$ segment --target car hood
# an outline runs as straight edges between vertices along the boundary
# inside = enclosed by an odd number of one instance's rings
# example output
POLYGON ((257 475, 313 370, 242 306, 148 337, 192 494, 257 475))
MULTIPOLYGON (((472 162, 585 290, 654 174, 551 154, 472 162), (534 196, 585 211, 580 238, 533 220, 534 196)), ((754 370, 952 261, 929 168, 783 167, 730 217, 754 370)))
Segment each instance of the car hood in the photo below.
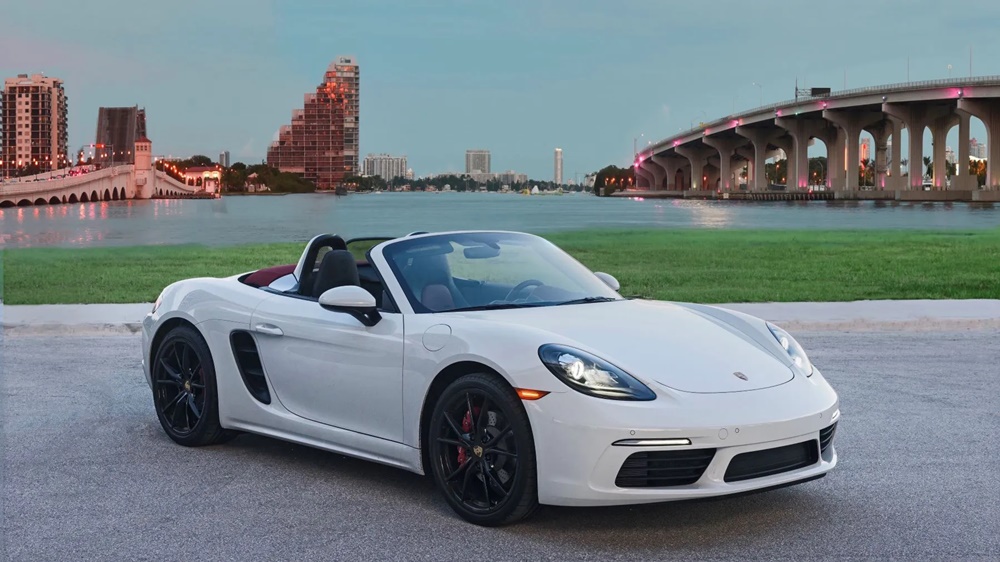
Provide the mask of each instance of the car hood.
POLYGON ((587 350, 647 382, 654 381, 675 390, 694 393, 717 393, 750 391, 776 386, 792 380, 794 373, 778 351, 776 344, 760 333, 763 323, 757 327, 721 309, 697 305, 685 305, 656 301, 629 300, 612 302, 468 313, 481 319, 505 322, 544 331, 549 343, 569 345, 587 350))

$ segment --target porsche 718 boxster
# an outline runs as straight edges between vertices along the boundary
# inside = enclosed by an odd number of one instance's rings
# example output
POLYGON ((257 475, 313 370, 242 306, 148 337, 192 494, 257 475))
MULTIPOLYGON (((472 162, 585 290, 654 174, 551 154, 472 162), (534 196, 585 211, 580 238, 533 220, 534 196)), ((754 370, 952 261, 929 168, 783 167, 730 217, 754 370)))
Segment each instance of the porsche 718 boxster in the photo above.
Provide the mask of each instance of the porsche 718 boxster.
POLYGON ((464 519, 480 525, 503 525, 526 517, 539 504, 582 506, 647 503, 744 493, 805 482, 825 475, 838 462, 833 439, 839 415, 839 398, 793 337, 777 326, 745 314, 713 306, 623 298, 614 276, 591 271, 547 240, 529 234, 493 231, 462 231, 346 241, 335 235, 318 235, 307 244, 297 264, 269 268, 225 278, 191 278, 166 287, 143 322, 143 364, 158 419, 167 435, 182 446, 219 444, 242 432, 261 434, 431 475, 447 503, 464 519))

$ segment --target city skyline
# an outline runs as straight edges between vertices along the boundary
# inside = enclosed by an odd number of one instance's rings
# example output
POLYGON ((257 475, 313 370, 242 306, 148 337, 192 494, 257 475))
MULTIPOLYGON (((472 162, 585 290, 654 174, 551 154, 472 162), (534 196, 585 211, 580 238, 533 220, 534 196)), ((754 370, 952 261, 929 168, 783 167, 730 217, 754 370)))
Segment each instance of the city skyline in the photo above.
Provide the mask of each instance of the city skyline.
MULTIPOLYGON (((1000 62, 989 56, 1000 44, 988 31, 1000 8, 990 1, 969 1, 967 8, 938 17, 931 2, 844 3, 836 10, 824 10, 825 25, 834 29, 856 24, 854 13, 863 9, 866 21, 892 21, 904 27, 977 37, 941 47, 927 43, 920 34, 891 33, 891 47, 872 52, 860 41, 829 50, 799 21, 814 10, 783 11, 781 2, 765 0, 738 21, 722 21, 710 40, 694 23, 745 4, 733 1, 681 5, 628 1, 612 4, 583 0, 570 4, 554 2, 472 6, 450 0, 428 3, 384 2, 377 5, 304 1, 288 5, 256 0, 202 4, 184 0, 158 13, 149 26, 131 25, 133 5, 120 0, 95 0, 88 10, 69 15, 56 0, 6 6, 0 26, 0 75, 43 72, 64 79, 73 107, 69 147, 94 142, 92 127, 98 107, 140 105, 152 112, 149 134, 162 154, 216 154, 229 149, 234 161, 261 162, 274 131, 288 119, 288 112, 316 82, 316 71, 338 52, 354 52, 366 66, 360 152, 406 153, 424 171, 461 171, 460 153, 466 146, 489 146, 499 155, 494 167, 524 169, 531 177, 549 177, 552 145, 567 150, 566 177, 592 172, 608 164, 629 165, 633 137, 649 143, 695 124, 764 103, 792 98, 794 84, 841 88, 968 75, 970 57, 975 75, 1000 74, 1000 62), (726 50, 737 51, 751 30, 765 24, 784 32, 756 37, 758 47, 774 55, 754 58, 727 72, 716 72, 726 50), (689 55, 663 69, 655 53, 680 49, 689 55), (614 43, 591 40, 602 35, 626 38, 614 43), (117 33, 93 34, 95 27, 117 27, 117 33), (39 10, 65 15, 38 19, 39 10), (789 42, 805 46, 790 52, 782 48, 789 42), (197 8, 197 20, 184 15, 197 8), (454 49, 455 41, 471 47, 454 49)), ((973 136, 986 137, 980 124, 973 122, 973 136)))

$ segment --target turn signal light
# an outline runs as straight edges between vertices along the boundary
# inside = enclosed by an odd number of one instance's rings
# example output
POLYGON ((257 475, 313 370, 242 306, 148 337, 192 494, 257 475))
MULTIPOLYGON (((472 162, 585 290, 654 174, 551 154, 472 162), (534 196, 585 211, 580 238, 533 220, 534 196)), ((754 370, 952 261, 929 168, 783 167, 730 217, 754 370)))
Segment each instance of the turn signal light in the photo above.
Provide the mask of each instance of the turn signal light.
POLYGON ((549 393, 548 391, 543 391, 528 389, 524 389, 518 388, 516 390, 518 397, 524 400, 535 400, 539 399, 543 397, 549 393))

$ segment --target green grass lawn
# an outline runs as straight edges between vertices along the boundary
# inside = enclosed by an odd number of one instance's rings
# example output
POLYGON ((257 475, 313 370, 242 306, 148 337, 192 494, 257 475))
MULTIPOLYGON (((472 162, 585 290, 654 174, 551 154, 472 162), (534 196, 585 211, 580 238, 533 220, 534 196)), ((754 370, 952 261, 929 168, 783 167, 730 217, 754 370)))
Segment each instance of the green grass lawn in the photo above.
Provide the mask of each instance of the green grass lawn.
MULTIPOLYGON (((866 299, 931 299, 1000 298, 1000 230, 963 232, 863 231, 775 231, 640 230, 626 231, 592 230, 553 234, 546 236, 593 270, 610 272, 620 280, 623 294, 695 302, 842 301, 866 299)), ((203 276, 225 276, 262 267, 296 262, 303 245, 285 243, 234 247, 156 246, 79 249, 48 248, 8 250, 3 252, 3 300, 9 304, 108 303, 152 302, 164 286, 179 279, 203 276)))

